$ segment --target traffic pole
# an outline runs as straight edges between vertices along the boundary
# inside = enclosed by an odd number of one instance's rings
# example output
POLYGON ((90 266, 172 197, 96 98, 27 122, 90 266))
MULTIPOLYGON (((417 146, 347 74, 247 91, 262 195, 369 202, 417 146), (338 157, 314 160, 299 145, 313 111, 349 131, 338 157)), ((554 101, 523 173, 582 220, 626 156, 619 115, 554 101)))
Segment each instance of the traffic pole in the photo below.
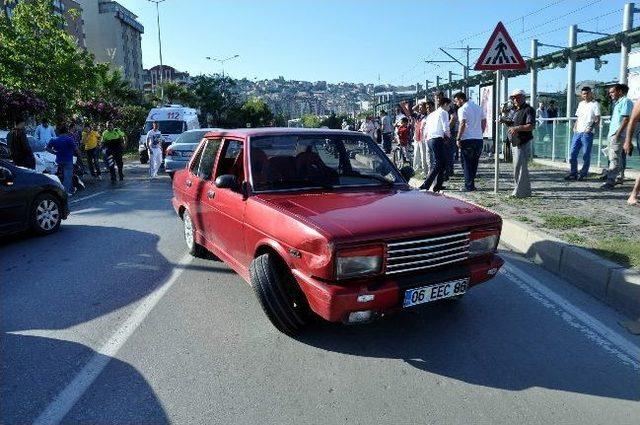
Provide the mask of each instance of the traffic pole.
POLYGON ((495 101, 494 110, 495 108, 494 123, 494 141, 495 139, 494 148, 495 153, 494 156, 494 163, 495 167, 494 174, 494 193, 497 195, 499 191, 499 166, 500 142, 499 137, 501 108, 500 107, 500 91, 501 71, 497 69, 495 76, 495 87, 494 91, 495 101))

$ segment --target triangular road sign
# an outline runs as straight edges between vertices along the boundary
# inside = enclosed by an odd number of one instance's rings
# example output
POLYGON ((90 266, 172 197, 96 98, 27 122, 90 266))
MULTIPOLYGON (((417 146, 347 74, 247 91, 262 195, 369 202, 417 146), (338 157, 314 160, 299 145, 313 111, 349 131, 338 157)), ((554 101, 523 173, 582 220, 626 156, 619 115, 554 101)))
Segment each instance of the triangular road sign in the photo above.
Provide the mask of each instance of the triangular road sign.
POLYGON ((474 67, 475 70, 513 70, 526 68, 525 62, 503 24, 499 22, 474 67))

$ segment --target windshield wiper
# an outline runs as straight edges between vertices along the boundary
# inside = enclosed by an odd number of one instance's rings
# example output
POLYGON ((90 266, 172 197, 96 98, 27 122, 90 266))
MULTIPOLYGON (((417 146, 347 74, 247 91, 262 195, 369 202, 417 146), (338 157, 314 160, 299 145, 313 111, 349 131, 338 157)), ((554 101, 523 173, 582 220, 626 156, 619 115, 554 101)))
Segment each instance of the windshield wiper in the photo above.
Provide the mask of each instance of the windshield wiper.
POLYGON ((388 186, 394 186, 396 182, 392 181, 391 181, 380 175, 374 174, 366 174, 354 171, 353 171, 343 175, 350 177, 359 177, 372 180, 375 180, 379 182, 383 183, 388 186))
MULTIPOLYGON (((301 184, 308 185, 307 187, 311 188, 315 187, 319 187, 327 189, 332 189, 335 187, 330 184, 325 182, 312 180, 308 179, 301 179, 297 180, 284 180, 274 181, 279 185, 292 185, 301 184)), ((299 189, 299 187, 287 187, 282 189, 299 189)))

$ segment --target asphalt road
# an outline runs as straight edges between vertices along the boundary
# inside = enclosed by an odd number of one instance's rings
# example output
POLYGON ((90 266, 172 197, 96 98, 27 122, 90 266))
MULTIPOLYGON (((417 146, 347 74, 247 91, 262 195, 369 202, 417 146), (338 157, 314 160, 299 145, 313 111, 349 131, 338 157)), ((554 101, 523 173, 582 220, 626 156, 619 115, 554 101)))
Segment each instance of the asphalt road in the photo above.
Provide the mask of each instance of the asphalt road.
POLYGON ((640 340, 618 324, 626 318, 541 269, 504 250, 507 265, 495 279, 470 291, 457 306, 434 305, 406 312, 369 325, 346 326, 317 323, 296 339, 279 334, 265 318, 249 286, 221 262, 185 257, 180 224, 170 206, 171 191, 168 178, 146 181, 143 168, 129 166, 127 181, 113 188, 105 182, 72 199, 72 214, 57 234, 43 238, 20 236, 0 242, 1 394, 1 423, 62 423, 351 424, 498 423, 557 424, 637 424, 640 417, 640 340))

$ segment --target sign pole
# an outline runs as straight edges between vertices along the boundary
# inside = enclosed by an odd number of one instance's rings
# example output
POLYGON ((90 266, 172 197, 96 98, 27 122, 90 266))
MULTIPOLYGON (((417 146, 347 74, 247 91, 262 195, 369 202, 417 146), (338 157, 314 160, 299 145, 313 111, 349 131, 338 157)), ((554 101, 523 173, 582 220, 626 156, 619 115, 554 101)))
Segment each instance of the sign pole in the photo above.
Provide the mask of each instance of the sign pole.
POLYGON ((495 167, 494 174, 494 193, 497 195, 499 191, 499 165, 500 143, 500 118, 501 114, 500 93, 501 71, 497 69, 495 76, 496 80, 494 94, 495 92, 495 123, 491 123, 494 125, 494 163, 495 167))

